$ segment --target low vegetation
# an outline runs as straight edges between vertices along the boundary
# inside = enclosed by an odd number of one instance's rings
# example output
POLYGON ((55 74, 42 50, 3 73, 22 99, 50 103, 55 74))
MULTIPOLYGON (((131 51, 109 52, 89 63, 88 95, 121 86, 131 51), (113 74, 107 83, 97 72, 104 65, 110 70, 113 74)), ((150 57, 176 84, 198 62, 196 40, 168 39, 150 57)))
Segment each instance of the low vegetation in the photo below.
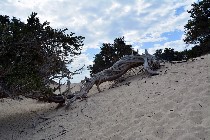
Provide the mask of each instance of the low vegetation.
POLYGON ((0 39, 1 37, 0 46, 0 98, 8 96, 12 98, 18 95, 23 95, 27 97, 38 98, 42 96, 42 98, 47 98, 54 92, 49 86, 53 80, 57 79, 60 80, 64 78, 70 79, 77 72, 71 72, 66 66, 72 62, 72 57, 80 54, 83 44, 84 37, 80 36, 75 36, 74 33, 68 34, 64 32, 68 29, 54 29, 50 27, 48 22, 41 23, 36 13, 32 13, 28 18, 26 23, 25 23, 14 17, 9 19, 9 16, 4 15, 0 15, 0 39))

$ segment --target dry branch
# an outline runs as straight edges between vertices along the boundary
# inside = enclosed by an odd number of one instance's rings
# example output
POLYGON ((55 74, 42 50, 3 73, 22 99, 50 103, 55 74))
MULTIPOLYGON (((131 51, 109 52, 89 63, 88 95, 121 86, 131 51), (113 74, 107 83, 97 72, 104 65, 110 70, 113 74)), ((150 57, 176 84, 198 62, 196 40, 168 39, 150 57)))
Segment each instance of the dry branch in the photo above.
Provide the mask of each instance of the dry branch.
MULTIPOLYGON (((79 98, 86 98, 89 91, 92 87, 95 83, 96 84, 98 91, 101 92, 100 88, 99 87, 100 84, 107 81, 111 81, 115 80, 120 77, 124 74, 129 70, 133 68, 138 66, 143 65, 145 70, 150 74, 152 75, 156 75, 158 74, 155 70, 159 68, 160 68, 160 64, 153 55, 150 55, 145 49, 145 54, 139 55, 127 55, 123 57, 118 61, 111 67, 100 72, 96 74, 95 74, 90 78, 85 77, 84 81, 83 79, 82 82, 82 86, 80 87, 80 91, 78 91, 73 94, 68 95, 66 96, 67 102, 67 106, 68 106, 79 98)), ((67 89, 68 91, 70 90, 68 89, 67 89)), ((63 101, 64 103, 64 98, 63 101)))

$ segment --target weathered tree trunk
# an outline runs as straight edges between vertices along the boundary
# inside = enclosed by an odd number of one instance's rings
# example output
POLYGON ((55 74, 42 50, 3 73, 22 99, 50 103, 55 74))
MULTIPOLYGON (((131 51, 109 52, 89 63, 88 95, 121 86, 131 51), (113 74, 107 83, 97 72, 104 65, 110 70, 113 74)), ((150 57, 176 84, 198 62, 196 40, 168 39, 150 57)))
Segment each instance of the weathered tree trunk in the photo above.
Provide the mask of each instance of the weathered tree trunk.
MULTIPOLYGON (((73 95, 69 96, 66 97, 67 101, 67 105, 69 105, 75 101, 76 99, 81 98, 87 97, 87 94, 94 84, 96 84, 98 91, 101 92, 99 85, 104 82, 109 81, 115 80, 120 77, 124 74, 130 69, 137 66, 142 65, 144 65, 144 69, 149 73, 152 75, 156 75, 159 74, 155 71, 154 70, 158 69, 160 66, 160 64, 153 55, 150 55, 145 49, 145 54, 139 55, 129 55, 125 56, 115 63, 113 66, 98 73, 93 75, 91 78, 86 78, 84 79, 82 84, 83 84, 80 89, 80 91, 75 92, 73 95)), ((67 89, 68 91, 70 90, 68 89, 67 89)))

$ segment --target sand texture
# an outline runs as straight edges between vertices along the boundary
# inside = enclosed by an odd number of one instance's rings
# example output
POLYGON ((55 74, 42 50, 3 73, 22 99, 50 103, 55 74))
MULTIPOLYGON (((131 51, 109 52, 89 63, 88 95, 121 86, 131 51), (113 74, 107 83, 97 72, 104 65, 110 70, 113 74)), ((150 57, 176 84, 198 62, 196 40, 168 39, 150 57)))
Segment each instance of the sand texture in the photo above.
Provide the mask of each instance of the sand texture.
POLYGON ((113 88, 108 89, 112 83, 105 83, 100 86, 103 92, 99 93, 94 85, 89 94, 89 98, 85 101, 77 101, 67 110, 64 108, 55 109, 57 104, 45 104, 33 100, 27 99, 20 101, 15 101, 8 99, 2 99, 0 102, 0 139, 3 140, 87 140, 123 140, 185 140, 210 140, 210 75, 209 71, 210 63, 210 55, 206 55, 194 61, 190 61, 171 65, 167 63, 160 70, 160 75, 154 76, 150 76, 142 74, 128 78, 124 82, 113 88))

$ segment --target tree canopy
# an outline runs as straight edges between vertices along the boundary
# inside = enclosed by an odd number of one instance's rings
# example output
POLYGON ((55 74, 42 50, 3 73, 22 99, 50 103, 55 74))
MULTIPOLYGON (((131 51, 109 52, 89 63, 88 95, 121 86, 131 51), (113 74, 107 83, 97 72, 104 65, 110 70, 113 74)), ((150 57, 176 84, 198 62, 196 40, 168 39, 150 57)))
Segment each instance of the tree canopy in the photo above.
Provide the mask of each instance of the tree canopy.
POLYGON ((157 59, 159 59, 169 61, 180 61, 186 59, 186 54, 187 54, 186 52, 187 50, 179 52, 178 51, 174 51, 174 49, 170 48, 165 48, 164 50, 160 49, 156 50, 156 52, 154 54, 157 59))
POLYGON ((202 0, 197 3, 193 3, 192 6, 193 8, 187 12, 191 14, 191 19, 189 19, 187 24, 185 26, 184 25, 186 38, 183 40, 188 44, 194 44, 200 46, 200 47, 201 48, 196 48, 196 50, 200 49, 200 50, 202 53, 203 54, 210 52, 210 1, 208 0, 202 0))
POLYGON ((10 17, 6 15, 0 15, 0 39, 1 37, 0 46, 0 97, 9 96, 14 96, 20 94, 26 96, 35 96, 38 94, 47 95, 53 92, 49 85, 53 79, 59 78, 58 79, 66 78, 70 79, 74 72, 69 71, 66 64, 70 64, 73 61, 71 56, 79 55, 82 48, 83 44, 84 37, 80 36, 75 36, 74 33, 66 34, 67 29, 54 29, 49 25, 50 23, 46 21, 46 22, 41 23, 36 13, 32 13, 28 18, 26 23, 25 23, 14 17, 10 19, 10 17))
POLYGON ((93 62, 94 62, 93 66, 91 66, 89 67, 91 75, 99 72, 110 67, 117 61, 122 57, 125 55, 135 54, 138 53, 133 50, 131 45, 127 45, 124 39, 124 37, 120 37, 115 39, 113 44, 109 43, 103 43, 101 49, 100 53, 95 55, 95 58, 93 62))

